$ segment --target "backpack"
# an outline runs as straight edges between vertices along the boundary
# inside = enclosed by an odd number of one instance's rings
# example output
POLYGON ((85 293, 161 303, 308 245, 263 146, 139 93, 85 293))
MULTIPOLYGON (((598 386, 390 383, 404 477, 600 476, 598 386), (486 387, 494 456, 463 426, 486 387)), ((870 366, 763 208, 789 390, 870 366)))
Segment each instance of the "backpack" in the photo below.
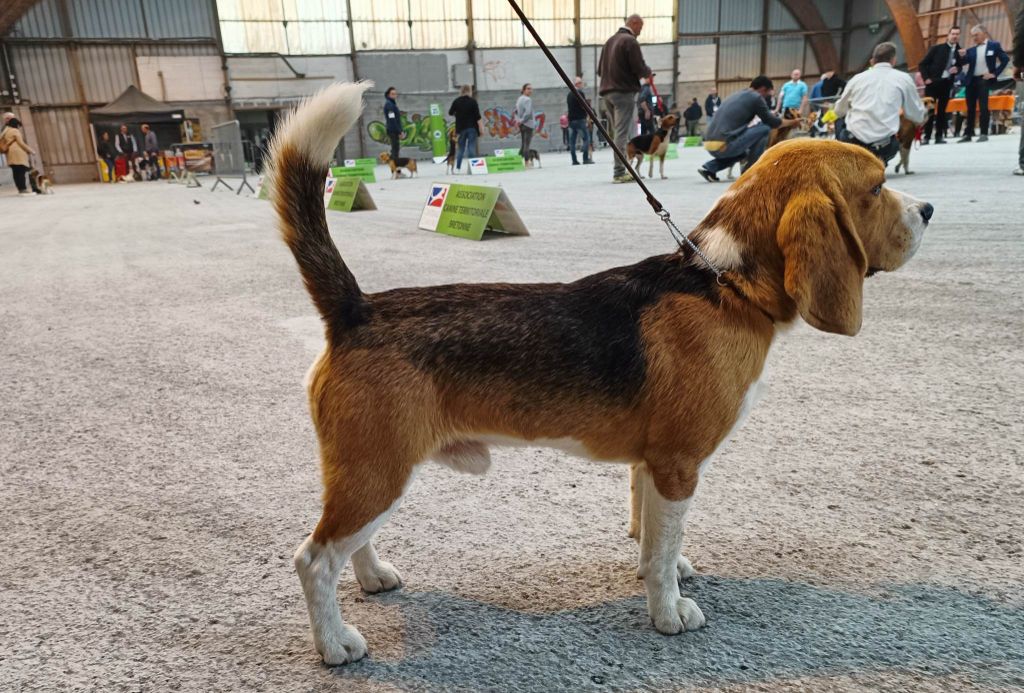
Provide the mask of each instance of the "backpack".
POLYGON ((7 131, 5 127, 4 130, 0 132, 0 154, 6 155, 9 152, 10 142, 1 136, 7 131))

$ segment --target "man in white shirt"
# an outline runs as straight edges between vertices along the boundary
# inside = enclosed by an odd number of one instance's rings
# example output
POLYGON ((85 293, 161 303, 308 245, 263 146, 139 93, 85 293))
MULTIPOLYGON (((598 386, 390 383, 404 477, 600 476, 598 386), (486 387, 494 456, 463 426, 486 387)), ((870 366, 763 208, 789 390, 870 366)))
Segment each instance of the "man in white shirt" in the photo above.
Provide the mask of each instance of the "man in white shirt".
POLYGON ((895 136, 899 128, 901 111, 911 121, 920 124, 926 119, 927 114, 912 77, 907 73, 895 70, 892 65, 896 55, 896 46, 886 41, 875 47, 872 58, 873 68, 852 77, 835 107, 836 116, 846 118, 838 138, 843 141, 862 146, 870 151, 886 164, 900 149, 895 136))

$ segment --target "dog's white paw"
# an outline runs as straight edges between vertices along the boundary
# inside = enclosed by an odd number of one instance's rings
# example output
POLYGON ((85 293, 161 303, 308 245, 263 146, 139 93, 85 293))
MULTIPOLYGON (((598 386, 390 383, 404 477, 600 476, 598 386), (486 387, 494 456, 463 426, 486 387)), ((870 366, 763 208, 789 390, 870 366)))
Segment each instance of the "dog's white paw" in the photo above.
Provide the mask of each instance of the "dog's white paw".
POLYGON ((652 608, 651 617, 655 627, 659 632, 668 635, 673 635, 688 631, 693 631, 699 629, 705 625, 706 621, 704 616, 697 604, 691 599, 683 597, 679 597, 665 603, 657 608, 652 608))
POLYGON ((340 633, 329 635, 324 641, 317 644, 317 648, 321 655, 325 664, 329 666, 336 666, 358 661, 367 655, 366 641, 356 628, 345 623, 340 633))
POLYGON ((689 579, 695 575, 696 571, 688 558, 680 554, 677 559, 677 576, 680 581, 689 579))
POLYGON ((363 591, 372 594, 389 591, 402 586, 402 578, 399 572, 388 562, 380 561, 370 570, 357 572, 356 577, 363 591))

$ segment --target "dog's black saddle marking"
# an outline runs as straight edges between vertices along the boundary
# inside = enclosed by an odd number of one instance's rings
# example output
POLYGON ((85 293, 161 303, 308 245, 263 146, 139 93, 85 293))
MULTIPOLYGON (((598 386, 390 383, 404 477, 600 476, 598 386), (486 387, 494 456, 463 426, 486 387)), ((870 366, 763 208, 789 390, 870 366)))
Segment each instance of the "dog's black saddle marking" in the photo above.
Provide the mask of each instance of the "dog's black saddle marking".
POLYGON ((668 134, 666 130, 660 128, 656 133, 652 134, 640 135, 631 139, 630 142, 635 148, 644 152, 645 153, 649 153, 653 144, 654 137, 658 137, 662 142, 666 139, 668 134))
POLYGON ((394 159, 394 161, 397 167, 407 167, 412 160, 411 158, 399 157, 400 158, 394 159))

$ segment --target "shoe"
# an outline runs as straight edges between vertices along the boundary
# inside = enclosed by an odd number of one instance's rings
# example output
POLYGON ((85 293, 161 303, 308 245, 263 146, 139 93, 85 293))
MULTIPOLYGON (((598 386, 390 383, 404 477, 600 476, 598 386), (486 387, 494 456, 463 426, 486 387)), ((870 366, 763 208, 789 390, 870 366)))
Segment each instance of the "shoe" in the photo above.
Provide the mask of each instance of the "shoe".
POLYGON ((939 144, 945 144, 948 142, 944 139, 936 139, 934 143, 934 144, 938 145, 939 144))
POLYGON ((922 145, 920 146, 926 146, 929 144, 929 140, 925 139, 923 139, 920 144, 922 145))
POLYGON ((980 142, 987 142, 989 138, 988 137, 987 135, 982 135, 978 137, 977 141, 980 142))
POLYGON ((700 175, 708 182, 720 182, 720 180, 716 174, 702 167, 697 170, 700 175))
POLYGON ((586 160, 582 163, 585 165, 591 165, 595 163, 593 160, 586 160))
POLYGON ((619 184, 624 183, 629 183, 633 182, 633 178, 628 174, 622 174, 613 178, 613 183, 619 184))
POLYGON ((958 140, 958 143, 972 142, 972 137, 968 135, 963 137, 958 140))
POLYGON ((1024 176, 1024 166, 1021 167, 1013 171, 1013 175, 1024 176))
POLYGON ((575 166, 579 165, 581 164, 577 161, 572 161, 572 165, 575 166))

